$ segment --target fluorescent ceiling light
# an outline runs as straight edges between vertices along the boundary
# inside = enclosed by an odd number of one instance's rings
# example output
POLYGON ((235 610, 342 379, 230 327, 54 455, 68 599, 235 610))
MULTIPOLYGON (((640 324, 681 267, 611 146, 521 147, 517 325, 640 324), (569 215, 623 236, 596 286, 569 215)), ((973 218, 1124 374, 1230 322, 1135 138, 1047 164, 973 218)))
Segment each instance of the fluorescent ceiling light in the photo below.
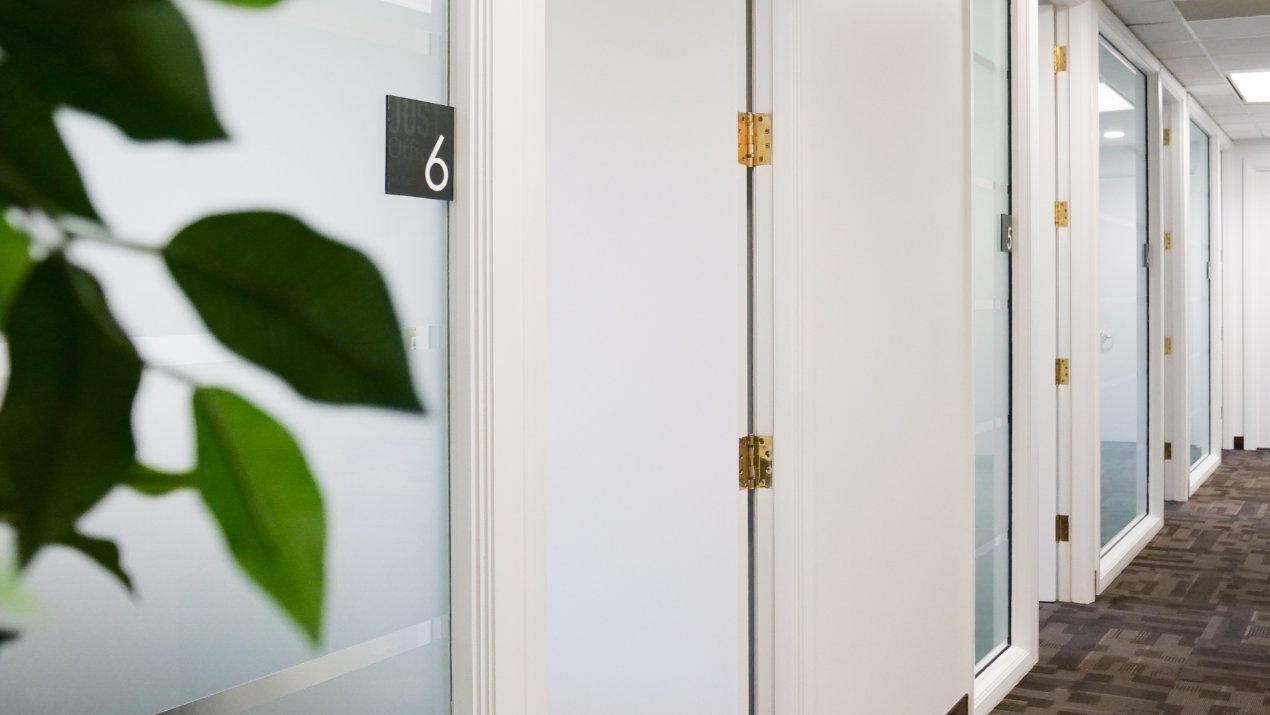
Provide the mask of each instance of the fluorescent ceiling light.
POLYGON ((1255 72, 1234 72, 1229 75, 1230 80, 1243 100, 1247 103, 1253 103, 1270 102, 1270 71, 1257 71, 1255 72))
POLYGON ((1128 100, 1105 83, 1100 83, 1098 87, 1098 102, 1099 112, 1109 112, 1129 110, 1133 109, 1134 105, 1128 101, 1128 100))
POLYGON ((1107 139, 1119 139, 1125 137, 1125 132, 1116 130, 1108 131, 1103 134, 1103 137, 1107 139))

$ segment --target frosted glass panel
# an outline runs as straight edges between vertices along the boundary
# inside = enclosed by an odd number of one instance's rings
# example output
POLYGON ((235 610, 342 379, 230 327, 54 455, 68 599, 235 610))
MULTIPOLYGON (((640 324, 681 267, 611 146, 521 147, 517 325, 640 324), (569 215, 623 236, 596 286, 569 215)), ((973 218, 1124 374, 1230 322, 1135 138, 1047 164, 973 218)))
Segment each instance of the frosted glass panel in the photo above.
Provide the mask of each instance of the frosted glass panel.
POLYGON ((1098 240, 1101 458, 1101 541, 1106 549, 1147 512, 1148 271, 1145 254, 1147 242, 1147 88, 1145 76, 1103 40, 1099 55, 1100 208, 1098 240))
POLYGON ((1211 259, 1210 236, 1210 137, 1193 122, 1190 127, 1190 175, 1189 220, 1187 236, 1187 296, 1188 409, 1189 463, 1193 465, 1211 453, 1211 369, 1210 342, 1211 294, 1210 263, 1211 259))
POLYGON ((973 254, 976 469, 976 626, 975 659, 981 668, 1009 644, 1010 602, 1010 408, 1010 253, 1003 249, 1003 216, 1010 214, 1010 53, 1009 12, 1007 0, 974 0, 974 133, 973 254))
MULTIPOLYGON (((229 386, 260 404, 290 428, 301 444, 324 492, 328 523, 325 637, 316 648, 239 572, 199 497, 187 493, 152 499, 121 490, 111 495, 82 522, 83 531, 115 539, 138 586, 135 601, 98 568, 71 553, 52 549, 40 555, 17 592, 0 588, 0 619, 23 632, 21 640, 0 650, 0 689, 5 713, 81 713, 130 715, 161 712, 281 671, 322 690, 276 700, 256 698, 259 713, 304 715, 323 712, 447 712, 449 699, 447 332, 447 212, 443 202, 384 195, 385 94, 447 103, 447 0, 287 0, 271 11, 248 11, 221 3, 192 0, 178 3, 200 38, 219 112, 233 141, 194 147, 133 143, 96 118, 65 111, 57 117, 98 207, 119 236, 160 244, 182 226, 212 212, 258 208, 288 211, 333 238, 355 245, 375 260, 389 284, 404 335, 413 330, 417 344, 408 353, 418 392, 429 410, 423 417, 375 409, 322 406, 302 399, 280 381, 219 348, 154 257, 95 246, 76 247, 71 258, 96 270, 125 327, 150 362, 171 366, 205 384, 229 386), (427 623, 427 639, 416 639, 373 671, 347 670, 346 653, 427 623), (385 710, 340 707, 353 702, 395 704, 385 710), (354 697, 375 683, 377 701, 354 697)), ((184 471, 193 465, 190 387, 160 373, 146 373, 134 414, 141 459, 160 468, 184 471)), ((0 554, 11 554, 12 534, 0 531, 0 554)))

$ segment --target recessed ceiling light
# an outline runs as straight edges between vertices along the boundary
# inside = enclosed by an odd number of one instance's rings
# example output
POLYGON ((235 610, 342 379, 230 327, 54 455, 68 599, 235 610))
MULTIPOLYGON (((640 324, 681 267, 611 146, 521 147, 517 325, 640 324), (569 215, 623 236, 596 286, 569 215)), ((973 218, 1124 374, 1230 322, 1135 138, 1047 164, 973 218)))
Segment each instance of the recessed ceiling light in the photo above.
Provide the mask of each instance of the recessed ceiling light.
POLYGON ((1119 139, 1125 137, 1125 132, 1121 131, 1114 130, 1112 131, 1108 131, 1103 134, 1103 137, 1107 139, 1119 139))
POLYGON ((1133 109, 1134 105, 1123 96, 1117 92, 1105 83, 1100 83, 1098 87, 1098 102, 1099 112, 1109 112, 1129 110, 1133 109))
POLYGON ((1257 71, 1255 72, 1234 72, 1229 75, 1230 80, 1243 100, 1247 103, 1253 103, 1270 102, 1270 71, 1257 71))

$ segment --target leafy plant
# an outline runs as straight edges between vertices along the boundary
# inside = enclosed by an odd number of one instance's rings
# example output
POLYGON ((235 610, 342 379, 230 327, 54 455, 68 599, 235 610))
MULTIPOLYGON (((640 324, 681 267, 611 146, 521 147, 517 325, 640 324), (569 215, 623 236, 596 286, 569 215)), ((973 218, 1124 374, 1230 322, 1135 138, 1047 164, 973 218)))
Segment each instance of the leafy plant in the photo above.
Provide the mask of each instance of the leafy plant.
MULTIPOLYGON (((280 377, 307 399, 334 404, 358 404, 421 413, 389 293, 379 272, 365 256, 284 214, 256 211, 207 216, 182 229, 162 248, 120 241, 103 225, 52 117, 56 108, 71 107, 106 118, 133 140, 219 141, 227 138, 214 109, 195 35, 171 0, 0 0, 0 214, 5 210, 57 228, 52 247, 39 251, 26 233, 0 219, 0 322, 9 345, 11 374, 0 414, 0 520, 16 532, 20 568, 52 544, 76 549, 133 588, 115 543, 79 532, 78 520, 115 488, 127 487, 152 496, 187 489, 199 492, 242 570, 273 598, 312 641, 320 639, 323 610, 325 519, 320 491, 299 446, 284 426, 239 394, 168 371, 192 383, 197 466, 187 474, 169 474, 137 463, 131 415, 142 373, 149 368, 118 324, 95 276, 69 259, 66 248, 80 241, 94 241, 125 250, 149 252, 162 261, 211 332, 230 350, 280 377)), ((278 0, 219 0, 240 7, 267 7, 278 0)), ((0 644, 17 636, 12 630, 0 628, 0 644)))

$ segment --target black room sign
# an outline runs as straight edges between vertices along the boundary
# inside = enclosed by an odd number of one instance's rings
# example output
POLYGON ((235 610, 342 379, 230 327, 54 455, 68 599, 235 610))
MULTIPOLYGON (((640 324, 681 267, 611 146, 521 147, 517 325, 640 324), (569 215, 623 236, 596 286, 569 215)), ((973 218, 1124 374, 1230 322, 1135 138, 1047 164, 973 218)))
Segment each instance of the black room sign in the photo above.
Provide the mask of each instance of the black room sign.
POLYGON ((385 190, 387 194, 446 200, 453 200, 453 146, 454 112, 453 107, 388 95, 386 101, 385 190))

